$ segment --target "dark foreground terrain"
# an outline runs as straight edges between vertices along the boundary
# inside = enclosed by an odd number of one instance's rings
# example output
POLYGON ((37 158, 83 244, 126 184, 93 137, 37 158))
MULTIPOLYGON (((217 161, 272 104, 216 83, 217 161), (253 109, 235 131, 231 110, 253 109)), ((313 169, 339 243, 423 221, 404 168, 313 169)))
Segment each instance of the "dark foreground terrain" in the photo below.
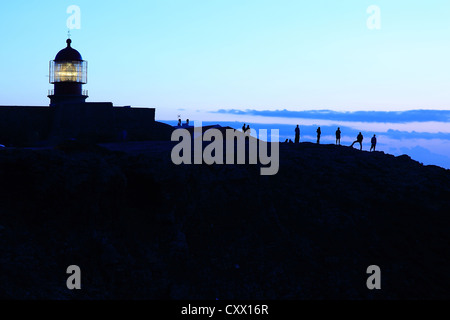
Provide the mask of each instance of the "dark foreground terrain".
POLYGON ((171 142, 151 142, 103 146, 64 145, 57 149, 39 150, 0 150, 0 298, 33 299, 304 299, 450 299, 449 255, 450 233, 450 171, 431 166, 423 166, 406 156, 396 157, 377 152, 370 153, 344 147, 308 144, 280 145, 280 170, 276 176, 260 176, 258 165, 173 165, 170 160, 171 142), (82 273, 82 291, 71 291, 66 288, 67 267, 74 264, 80 266, 82 273), (368 265, 378 265, 381 269, 381 290, 367 290, 368 265))

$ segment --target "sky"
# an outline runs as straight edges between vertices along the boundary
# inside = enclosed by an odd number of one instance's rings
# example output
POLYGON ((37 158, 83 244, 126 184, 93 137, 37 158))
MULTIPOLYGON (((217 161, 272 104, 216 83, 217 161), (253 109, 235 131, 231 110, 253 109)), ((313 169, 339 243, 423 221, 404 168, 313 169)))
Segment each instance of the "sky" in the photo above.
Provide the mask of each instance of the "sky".
POLYGON ((182 0, 114 1, 60 0, 48 1, 14 0, 0 3, 0 105, 48 105, 47 91, 53 87, 48 83, 49 62, 66 45, 68 22, 80 22, 71 31, 72 46, 88 61, 88 83, 83 88, 89 90, 88 102, 113 102, 115 106, 156 107, 156 119, 162 121, 176 121, 179 115, 183 120, 236 123, 237 128, 244 122, 275 128, 281 127, 285 138, 289 136, 289 126, 299 123, 312 133, 304 137, 314 140, 315 126, 322 126, 331 132, 323 138, 332 143, 334 128, 340 125, 347 129, 349 143, 358 129, 380 134, 380 145, 393 154, 414 153, 417 159, 450 167, 449 113, 435 110, 450 111, 450 0, 411 1, 401 0, 314 0, 182 0), (73 20, 74 11, 66 12, 73 5, 80 9, 79 19, 73 20), (427 110, 414 113, 405 110, 427 110))
POLYGON ((416 1, 352 0, 335 1, 265 0, 239 0, 67 1, 43 1, 17 0, 0 3, 0 73, 0 105, 48 105, 47 90, 52 88, 48 81, 48 63, 65 44, 68 29, 67 21, 72 15, 66 11, 71 4, 80 7, 80 29, 71 29, 72 44, 88 62, 88 79, 89 101, 111 101, 116 105, 156 107, 156 118, 171 120, 178 117, 213 121, 217 115, 213 111, 224 109, 241 109, 264 110, 286 109, 295 111, 325 109, 340 111, 432 109, 450 109, 450 46, 449 42, 450 20, 450 2, 445 0, 416 1), (367 22, 374 14, 366 11, 373 4, 380 9, 379 29, 368 29, 367 22))

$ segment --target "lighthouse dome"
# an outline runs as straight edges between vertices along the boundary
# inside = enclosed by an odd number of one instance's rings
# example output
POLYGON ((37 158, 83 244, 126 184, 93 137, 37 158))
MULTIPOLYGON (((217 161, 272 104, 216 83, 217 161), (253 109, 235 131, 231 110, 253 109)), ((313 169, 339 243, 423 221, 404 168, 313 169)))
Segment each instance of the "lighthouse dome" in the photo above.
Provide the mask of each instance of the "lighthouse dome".
POLYGON ((54 61, 82 61, 82 57, 80 53, 76 50, 71 47, 71 39, 67 39, 66 44, 67 42, 67 47, 59 51, 56 56, 54 61))

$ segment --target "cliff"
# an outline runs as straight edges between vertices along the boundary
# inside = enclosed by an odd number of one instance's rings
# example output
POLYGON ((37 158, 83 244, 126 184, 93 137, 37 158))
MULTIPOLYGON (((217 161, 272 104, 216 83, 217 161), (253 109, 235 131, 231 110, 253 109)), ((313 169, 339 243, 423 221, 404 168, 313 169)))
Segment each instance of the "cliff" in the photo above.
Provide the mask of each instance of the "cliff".
POLYGON ((0 149, 0 298, 35 299, 338 299, 449 299, 450 187, 450 171, 438 167, 421 165, 406 156, 396 157, 379 152, 370 153, 350 148, 306 143, 280 145, 280 169, 275 176, 260 176, 259 165, 173 165, 169 155, 175 142, 155 142, 96 145, 64 144, 55 149, 30 150, 20 149, 0 149), (66 268, 73 264, 80 266, 82 273, 82 291, 71 291, 66 288, 66 268), (367 290, 368 265, 377 265, 381 267, 382 290, 367 290))

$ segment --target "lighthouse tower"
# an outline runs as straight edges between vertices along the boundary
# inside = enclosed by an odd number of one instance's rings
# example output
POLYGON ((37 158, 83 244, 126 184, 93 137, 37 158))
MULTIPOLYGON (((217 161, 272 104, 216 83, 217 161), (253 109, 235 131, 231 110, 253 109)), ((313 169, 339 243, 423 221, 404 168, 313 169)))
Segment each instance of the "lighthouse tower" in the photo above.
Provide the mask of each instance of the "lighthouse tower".
POLYGON ((50 83, 54 85, 54 89, 49 91, 50 106, 55 106, 61 104, 84 103, 88 96, 87 91, 82 89, 82 85, 87 83, 87 61, 82 60, 81 54, 76 50, 71 47, 72 39, 66 39, 67 47, 58 52, 54 60, 50 62, 50 83))

